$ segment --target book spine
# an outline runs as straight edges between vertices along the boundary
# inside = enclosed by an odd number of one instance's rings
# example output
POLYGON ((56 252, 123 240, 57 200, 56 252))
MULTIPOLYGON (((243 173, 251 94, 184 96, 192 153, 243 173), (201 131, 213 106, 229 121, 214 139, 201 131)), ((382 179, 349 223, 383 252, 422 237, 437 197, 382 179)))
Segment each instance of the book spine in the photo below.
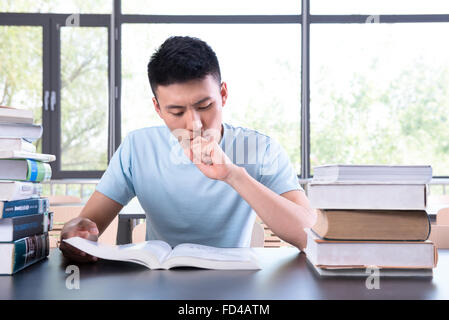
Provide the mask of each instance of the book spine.
POLYGON ((33 199, 29 199, 12 201, 7 201, 3 202, 3 211, 0 215, 3 218, 10 218, 19 216, 23 216, 35 214, 43 214, 49 210, 49 202, 48 198, 37 198, 33 199))
POLYGON ((43 259, 49 255, 49 238, 48 233, 42 233, 44 234, 35 235, 15 241, 14 244, 14 255, 12 263, 12 273, 15 273, 25 268, 30 265, 35 263, 43 259))
POLYGON ((49 164, 34 160, 28 159, 27 160, 26 159, 28 166, 27 177, 27 181, 35 182, 39 182, 46 181, 50 180, 52 172, 49 164))
POLYGON ((12 236, 12 241, 13 241, 30 236, 50 231, 49 229, 52 224, 53 215, 48 213, 38 214, 26 216, 21 216, 12 218, 12 225, 13 229, 12 236))

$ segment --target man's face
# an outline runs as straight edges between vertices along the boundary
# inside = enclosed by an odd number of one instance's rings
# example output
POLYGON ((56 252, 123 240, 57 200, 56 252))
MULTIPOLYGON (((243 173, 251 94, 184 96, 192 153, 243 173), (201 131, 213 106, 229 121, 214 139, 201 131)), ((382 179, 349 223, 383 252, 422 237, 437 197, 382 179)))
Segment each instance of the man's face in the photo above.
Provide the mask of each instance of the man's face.
POLYGON ((216 79, 211 75, 207 75, 204 79, 196 80, 164 86, 159 85, 156 90, 156 95, 153 99, 154 106, 156 111, 170 130, 178 139, 182 144, 187 144, 197 136, 201 135, 206 138, 212 135, 217 142, 220 140, 222 132, 222 108, 225 104, 227 97, 227 88, 226 83, 218 84, 216 79))

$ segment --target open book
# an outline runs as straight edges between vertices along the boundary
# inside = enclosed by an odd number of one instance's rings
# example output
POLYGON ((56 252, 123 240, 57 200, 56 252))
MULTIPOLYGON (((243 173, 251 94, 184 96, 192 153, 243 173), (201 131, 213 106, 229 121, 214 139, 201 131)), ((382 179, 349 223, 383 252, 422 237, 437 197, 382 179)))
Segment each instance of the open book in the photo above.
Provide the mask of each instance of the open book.
POLYGON ((109 245, 100 243, 77 237, 62 240, 91 255, 102 259, 131 262, 143 265, 151 269, 168 269, 176 267, 193 267, 209 269, 231 270, 252 270, 261 269, 255 252, 250 248, 220 248, 196 244, 185 243, 179 245, 172 249, 168 243, 158 240, 151 240, 135 244, 117 245, 109 245))

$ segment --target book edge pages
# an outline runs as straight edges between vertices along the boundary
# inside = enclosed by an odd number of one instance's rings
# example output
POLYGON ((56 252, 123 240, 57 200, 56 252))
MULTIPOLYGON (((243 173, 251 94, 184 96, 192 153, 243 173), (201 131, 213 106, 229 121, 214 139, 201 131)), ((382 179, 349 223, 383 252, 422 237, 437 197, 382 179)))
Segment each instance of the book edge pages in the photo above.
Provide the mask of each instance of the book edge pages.
MULTIPOLYGON (((332 265, 322 264, 318 263, 319 258, 318 253, 318 245, 321 244, 322 245, 327 243, 334 244, 339 244, 337 243, 346 244, 365 244, 363 243, 372 244, 409 244, 420 244, 431 245, 433 252, 432 267, 426 266, 415 266, 411 267, 407 266, 397 266, 400 268, 417 268, 421 269, 430 268, 434 268, 437 266, 438 254, 437 248, 434 243, 430 240, 422 241, 376 241, 333 241, 320 239, 310 228, 305 228, 304 231, 306 232, 308 240, 313 240, 314 245, 310 246, 315 248, 313 257, 307 244, 305 252, 307 256, 311 256, 313 263, 318 265, 337 266, 341 267, 344 265, 332 265)), ((383 266, 385 267, 392 268, 392 266, 383 266)))
MULTIPOLYGON (((307 263, 313 270, 316 273, 321 277, 360 277, 367 278, 371 274, 366 272, 369 269, 364 268, 330 269, 319 268, 310 261, 307 259, 307 263)), ((386 269, 379 269, 379 277, 398 277, 433 278, 433 269, 386 269)))
POLYGON ((191 267, 204 269, 217 270, 261 270, 261 265, 252 259, 247 260, 243 261, 232 261, 216 260, 203 258, 183 256, 177 256, 168 259, 163 262, 162 265, 165 269, 170 269, 178 267, 191 267))
POLYGON ((14 220, 11 218, 4 218, 0 220, 0 243, 5 243, 15 241, 13 240, 14 234, 14 220))
MULTIPOLYGON (((142 254, 138 255, 134 255, 133 252, 129 252, 122 251, 122 253, 113 252, 113 250, 121 245, 111 245, 99 243, 78 237, 74 237, 62 240, 64 241, 80 250, 89 254, 96 257, 106 260, 129 262, 140 264, 145 266, 150 269, 160 269, 162 265, 154 255, 154 261, 150 261, 144 258, 142 254)), ((147 257, 149 255, 144 255, 147 257)), ((137 251, 134 253, 138 253, 137 251)))
POLYGON ((56 156, 51 154, 34 153, 25 151, 9 150, 0 150, 0 160, 13 159, 18 159, 16 160, 25 159, 30 159, 39 161, 47 163, 48 162, 52 162, 56 160, 56 156))
POLYGON ((3 259, 0 259, 0 275, 11 275, 13 272, 14 267, 15 247, 14 243, 0 243, 0 255, 3 259))
POLYGON ((34 120, 33 114, 32 110, 25 109, 6 106, 0 106, 0 118, 4 117, 4 119, 8 122, 10 122, 22 124, 33 124, 34 120))
POLYGON ((308 194, 311 205, 315 208, 325 209, 368 210, 426 210, 427 205, 426 196, 426 184, 374 184, 370 183, 356 184, 309 184, 308 194), (404 195, 400 197, 391 196, 400 192, 404 195), (356 201, 354 201, 354 196, 358 197, 356 201))

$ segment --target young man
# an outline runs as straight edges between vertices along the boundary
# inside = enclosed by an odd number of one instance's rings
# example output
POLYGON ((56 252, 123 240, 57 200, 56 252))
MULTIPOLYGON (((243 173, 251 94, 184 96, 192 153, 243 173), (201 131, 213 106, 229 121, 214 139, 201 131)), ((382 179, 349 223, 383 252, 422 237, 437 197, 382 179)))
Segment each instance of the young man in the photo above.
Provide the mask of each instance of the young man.
MULTIPOLYGON (((148 75, 154 96, 153 100, 154 108, 166 125, 135 130, 128 135, 117 150, 95 191, 83 209, 79 217, 66 223, 61 233, 61 239, 77 236, 96 240, 123 207, 136 195, 147 215, 147 239, 161 239, 173 246, 186 242, 222 247, 236 247, 249 246, 252 229, 256 213, 272 231, 282 239, 301 249, 305 248, 306 238, 303 228, 310 227, 314 224, 316 217, 300 185, 284 150, 270 138, 253 130, 237 128, 222 122, 222 109, 225 105, 228 94, 226 82, 222 82, 218 60, 212 49, 204 41, 189 37, 171 37, 165 41, 153 55, 148 65, 148 75)), ((62 241, 60 248, 66 257, 78 261, 96 261, 95 257, 88 256, 62 241)))

